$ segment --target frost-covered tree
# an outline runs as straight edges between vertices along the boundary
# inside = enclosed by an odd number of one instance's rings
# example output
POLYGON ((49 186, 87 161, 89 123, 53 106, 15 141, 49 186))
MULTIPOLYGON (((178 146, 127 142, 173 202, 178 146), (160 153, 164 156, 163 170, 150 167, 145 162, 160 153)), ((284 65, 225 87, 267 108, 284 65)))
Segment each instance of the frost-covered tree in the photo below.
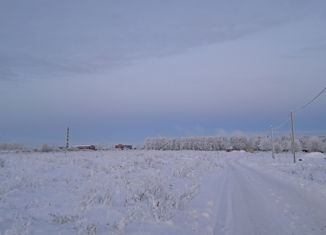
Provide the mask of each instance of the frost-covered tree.
POLYGON ((41 151, 44 152, 51 152, 53 149, 49 146, 47 144, 43 144, 41 147, 41 151))
POLYGON ((4 150, 8 151, 13 150, 23 150, 24 148, 25 147, 21 144, 11 143, 0 143, 0 150, 4 150))
MULTIPOLYGON (((167 138, 163 137, 146 139, 144 145, 145 149, 158 150, 197 150, 212 151, 227 150, 231 149, 235 150, 256 151, 271 151, 272 147, 272 139, 268 136, 258 135, 249 137, 241 135, 243 136, 221 137, 222 136, 205 137, 195 137, 173 138, 167 138)), ((326 137, 304 137, 300 136, 295 139, 295 150, 300 151, 304 150, 326 152, 326 137)), ((281 136, 274 139, 274 148, 276 152, 292 151, 290 136, 281 136)))

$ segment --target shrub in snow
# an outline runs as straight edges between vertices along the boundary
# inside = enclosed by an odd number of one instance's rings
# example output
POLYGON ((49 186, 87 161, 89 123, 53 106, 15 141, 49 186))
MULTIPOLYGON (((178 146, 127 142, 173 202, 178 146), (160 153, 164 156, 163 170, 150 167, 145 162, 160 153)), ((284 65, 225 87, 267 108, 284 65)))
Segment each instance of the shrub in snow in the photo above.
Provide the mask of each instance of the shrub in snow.
POLYGON ((177 208, 177 199, 167 187, 156 179, 147 179, 139 185, 133 189, 130 188, 131 192, 127 194, 131 196, 125 200, 125 206, 139 207, 143 207, 144 210, 148 211, 155 220, 158 221, 162 220, 163 221, 169 220, 173 215, 173 210, 177 208))
POLYGON ((41 152, 49 152, 53 151, 53 148, 47 145, 48 144, 43 144, 41 148, 41 152))
POLYGON ((247 138, 243 136, 233 136, 235 137, 231 137, 230 142, 230 143, 234 150, 244 150, 248 148, 249 148, 247 138))
POLYGON ((277 153, 283 152, 285 150, 281 147, 283 146, 278 142, 277 142, 275 143, 274 144, 274 151, 277 153))
POLYGON ((156 221, 168 221, 173 218, 177 210, 182 210, 194 197, 198 192, 199 186, 196 184, 190 187, 186 187, 182 189, 177 189, 172 187, 171 183, 173 180, 168 178, 164 179, 159 177, 154 177, 150 178, 147 178, 142 181, 138 181, 131 182, 127 184, 128 190, 127 197, 125 198, 124 205, 127 208, 134 208, 131 210, 141 212, 141 217, 150 218, 156 221))
POLYGON ((11 150, 23 150, 24 148, 24 146, 20 144, 10 143, 0 143, 0 150, 10 151, 11 150))
POLYGON ((313 152, 322 151, 323 147, 323 143, 319 138, 315 137, 311 137, 308 142, 308 148, 310 152, 313 152))
POLYGON ((294 142, 294 145, 295 151, 302 151, 302 147, 300 142, 299 139, 296 138, 294 142))
POLYGON ((81 203, 81 206, 83 210, 99 205, 102 206, 110 206, 112 198, 111 190, 99 187, 98 188, 94 188, 90 190, 90 191, 83 199, 81 203))
POLYGON ((51 213, 49 214, 52 218, 52 222, 57 224, 61 224, 74 223, 78 218, 79 220, 79 216, 77 215, 59 215, 51 213))
POLYGON ((191 167, 186 166, 184 167, 183 167, 175 169, 173 175, 176 177, 181 178, 185 178, 192 177, 193 175, 193 171, 195 170, 191 167))

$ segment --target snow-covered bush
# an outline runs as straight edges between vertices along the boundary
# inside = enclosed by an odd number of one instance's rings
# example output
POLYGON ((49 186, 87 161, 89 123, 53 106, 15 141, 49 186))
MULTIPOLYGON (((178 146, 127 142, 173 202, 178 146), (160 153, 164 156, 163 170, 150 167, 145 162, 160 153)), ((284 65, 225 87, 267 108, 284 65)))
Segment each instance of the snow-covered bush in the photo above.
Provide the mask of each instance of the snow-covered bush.
POLYGON ((46 144, 43 144, 41 147, 41 152, 49 152, 53 151, 53 148, 46 144))
MULTIPOLYGON (((145 140, 144 148, 150 150, 201 150, 208 151, 231 150, 259 151, 272 151, 272 139, 268 136, 256 135, 258 136, 242 136, 222 137, 218 136, 214 137, 194 137, 172 138, 158 137, 160 138, 149 138, 145 140)), ((297 136, 294 145, 296 151, 321 152, 326 152, 326 138, 321 136, 297 136)), ((274 148, 276 152, 286 152, 291 151, 292 147, 290 136, 280 136, 274 138, 274 148)))
POLYGON ((10 151, 11 150, 23 150, 24 148, 25 147, 21 144, 11 143, 0 143, 0 150, 10 151))
POLYGON ((170 219, 173 215, 173 209, 175 209, 177 205, 176 199, 172 193, 167 190, 168 188, 163 184, 151 179, 147 179, 140 188, 138 187, 132 192, 128 194, 132 197, 126 199, 126 205, 131 206, 143 206, 143 210, 148 211, 151 216, 157 221, 163 220, 164 221, 170 219))
POLYGON ((98 205, 102 206, 106 206, 109 207, 111 203, 112 197, 111 189, 110 191, 108 188, 102 187, 98 187, 96 188, 92 188, 89 193, 85 195, 81 203, 81 209, 84 210, 98 205))
POLYGON ((321 139, 316 137, 312 137, 308 139, 307 144, 309 146, 307 146, 308 151, 313 152, 321 151, 323 147, 323 143, 321 139))

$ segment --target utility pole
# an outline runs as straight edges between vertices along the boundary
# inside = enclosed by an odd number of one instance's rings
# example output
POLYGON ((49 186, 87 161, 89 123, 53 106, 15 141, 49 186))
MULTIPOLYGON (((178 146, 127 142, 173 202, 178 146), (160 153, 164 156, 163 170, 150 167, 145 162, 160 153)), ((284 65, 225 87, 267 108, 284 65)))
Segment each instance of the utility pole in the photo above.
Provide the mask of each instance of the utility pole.
POLYGON ((291 140, 292 146, 293 160, 295 164, 296 162, 295 148, 294 137, 294 115, 292 111, 290 112, 291 120, 291 140))
POLYGON ((274 147, 274 130, 272 125, 271 128, 271 135, 272 149, 272 158, 275 159, 275 157, 274 152, 275 154, 274 147))
POLYGON ((66 150, 68 150, 69 146, 69 128, 68 126, 66 133, 66 150))

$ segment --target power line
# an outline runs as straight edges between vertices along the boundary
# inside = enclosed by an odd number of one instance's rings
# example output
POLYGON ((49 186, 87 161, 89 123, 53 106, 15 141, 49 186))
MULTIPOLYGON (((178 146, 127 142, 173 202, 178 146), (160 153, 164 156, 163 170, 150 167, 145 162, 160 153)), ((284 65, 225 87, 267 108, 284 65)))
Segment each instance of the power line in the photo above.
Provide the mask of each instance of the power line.
POLYGON ((305 104, 294 111, 295 112, 301 111, 302 110, 306 108, 307 107, 317 99, 326 91, 326 87, 324 88, 310 101, 305 104))
POLYGON ((273 141, 274 129, 278 129, 280 128, 291 120, 291 142, 293 157, 294 163, 296 163, 295 145, 294 126, 294 115, 295 113, 304 109, 314 102, 316 100, 326 91, 326 87, 324 87, 321 91, 308 102, 302 106, 295 110, 290 112, 290 116, 291 118, 281 123, 277 126, 275 128, 271 127, 272 135, 272 156, 274 159, 274 145, 273 141))
POLYGON ((289 118, 285 120, 276 126, 272 128, 275 130, 280 129, 282 127, 286 124, 290 122, 290 119, 289 118))
MULTIPOLYGON (((311 100, 302 106, 298 108, 294 111, 292 112, 297 112, 302 110, 309 106, 312 103, 316 100, 326 91, 326 87, 324 88, 311 100)), ((287 119, 277 125, 273 125, 273 129, 275 130, 279 129, 285 125, 290 122, 290 118, 287 118, 287 119)))

